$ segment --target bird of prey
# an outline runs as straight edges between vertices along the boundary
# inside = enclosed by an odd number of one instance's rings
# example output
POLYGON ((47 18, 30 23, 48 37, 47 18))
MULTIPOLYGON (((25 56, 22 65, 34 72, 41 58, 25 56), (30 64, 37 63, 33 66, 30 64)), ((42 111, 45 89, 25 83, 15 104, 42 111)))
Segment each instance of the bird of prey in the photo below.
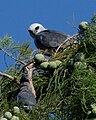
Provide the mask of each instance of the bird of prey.
POLYGON ((20 91, 17 96, 17 105, 23 104, 24 107, 28 107, 32 109, 32 105, 33 107, 36 103, 36 100, 34 94, 32 93, 30 84, 27 78, 23 75, 22 76, 20 82, 20 91))
POLYGON ((51 30, 44 28, 41 24, 37 23, 34 23, 29 26, 28 30, 30 34, 33 38, 36 46, 38 49, 44 50, 53 48, 57 48, 65 39, 67 39, 68 36, 70 36, 62 32, 54 31, 56 30, 51 30))

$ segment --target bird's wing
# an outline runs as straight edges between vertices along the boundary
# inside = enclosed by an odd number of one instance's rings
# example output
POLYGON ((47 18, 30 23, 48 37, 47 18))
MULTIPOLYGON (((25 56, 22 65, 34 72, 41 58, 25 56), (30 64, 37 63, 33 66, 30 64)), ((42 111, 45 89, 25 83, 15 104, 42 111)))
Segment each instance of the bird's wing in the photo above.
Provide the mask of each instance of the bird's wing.
POLYGON ((19 92, 17 96, 17 102, 19 105, 20 102, 24 102, 22 103, 29 105, 27 106, 34 105, 36 104, 36 101, 35 96, 30 92, 32 91, 27 90, 23 90, 19 92))
POLYGON ((37 42, 39 42, 46 47, 50 47, 48 48, 54 47, 58 47, 60 44, 61 43, 68 37, 65 33, 58 32, 53 30, 46 30, 44 31, 43 31, 37 34, 36 37, 37 42))

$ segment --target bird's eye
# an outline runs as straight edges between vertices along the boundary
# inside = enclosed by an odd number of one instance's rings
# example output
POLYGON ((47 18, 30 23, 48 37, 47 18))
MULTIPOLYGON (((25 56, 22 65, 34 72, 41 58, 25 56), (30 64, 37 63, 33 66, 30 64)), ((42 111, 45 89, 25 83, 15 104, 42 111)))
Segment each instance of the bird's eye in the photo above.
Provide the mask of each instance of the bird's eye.
POLYGON ((34 29, 37 30, 39 29, 39 26, 38 26, 34 29))

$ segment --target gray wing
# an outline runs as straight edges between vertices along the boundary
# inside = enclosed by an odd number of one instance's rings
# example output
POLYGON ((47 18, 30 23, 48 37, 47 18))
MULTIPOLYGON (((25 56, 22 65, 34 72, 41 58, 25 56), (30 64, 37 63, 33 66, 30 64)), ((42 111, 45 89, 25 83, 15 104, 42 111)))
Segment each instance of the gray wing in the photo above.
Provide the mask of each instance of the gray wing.
POLYGON ((22 103, 26 106, 32 106, 36 104, 36 100, 34 94, 33 96, 32 92, 25 89, 25 90, 20 91, 17 96, 17 104, 20 105, 18 104, 22 103))
POLYGON ((31 90, 30 83, 29 85, 28 79, 26 79, 25 75, 22 75, 21 79, 20 80, 20 91, 17 96, 17 104, 19 105, 21 103, 25 104, 23 105, 26 106, 32 106, 36 104, 36 100, 34 95, 31 90))
POLYGON ((36 36, 36 40, 37 44, 41 43, 42 45, 48 48, 52 48, 57 47, 69 36, 64 33, 59 32, 52 30, 46 30, 44 31, 43 31, 37 34, 36 36))

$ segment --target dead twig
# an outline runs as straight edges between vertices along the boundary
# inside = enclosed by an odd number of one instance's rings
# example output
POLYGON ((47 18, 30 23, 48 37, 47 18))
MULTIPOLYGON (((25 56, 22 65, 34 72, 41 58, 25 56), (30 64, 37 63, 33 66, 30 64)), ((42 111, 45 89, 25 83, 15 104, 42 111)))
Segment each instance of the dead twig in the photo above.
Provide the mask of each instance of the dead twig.
MULTIPOLYGON (((26 63, 17 74, 18 77, 22 72, 22 70, 23 72, 25 68, 28 72, 29 68, 27 67, 31 64, 34 64, 33 57, 32 57, 30 61, 32 61, 27 63, 26 63)), ((35 66, 34 69, 36 69, 35 66)))
POLYGON ((16 61, 20 62, 21 64, 26 65, 26 63, 18 59, 13 56, 11 56, 13 55, 9 53, 3 49, 1 49, 3 52, 16 61))
POLYGON ((0 72, 0 76, 4 76, 10 78, 8 79, 14 80, 14 76, 13 78, 12 76, 5 73, 0 72))
POLYGON ((12 77, 12 76, 2 72, 0 72, 0 76, 3 76, 8 78, 13 81, 14 81, 19 85, 20 84, 16 79, 16 77, 12 77))
POLYGON ((55 53, 55 56, 61 47, 63 45, 71 39, 74 38, 74 37, 79 35, 79 33, 78 33, 74 34, 74 35, 69 37, 60 44, 57 49, 55 53))

